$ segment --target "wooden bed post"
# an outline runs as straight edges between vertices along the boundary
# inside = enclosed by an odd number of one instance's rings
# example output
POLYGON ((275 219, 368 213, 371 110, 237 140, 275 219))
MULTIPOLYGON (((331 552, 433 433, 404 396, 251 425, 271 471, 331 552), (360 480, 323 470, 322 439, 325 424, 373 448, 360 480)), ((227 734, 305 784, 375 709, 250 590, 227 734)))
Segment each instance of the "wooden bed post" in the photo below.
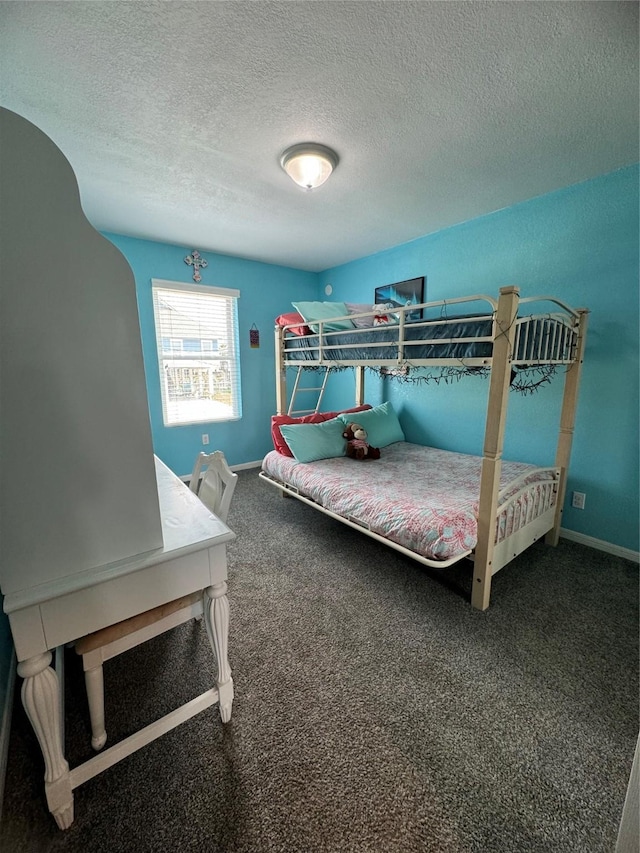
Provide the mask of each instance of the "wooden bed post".
POLYGON ((355 380, 356 384, 355 391, 355 406, 361 406, 364 402, 364 389, 365 385, 364 374, 364 366, 360 365, 355 367, 355 380))
POLYGON ((545 535, 545 543, 554 546, 558 545, 566 490, 567 473, 570 459, 573 438, 579 387, 583 362, 589 311, 585 309, 578 309, 579 316, 578 337, 576 348, 575 360, 568 368, 566 373, 555 464, 561 469, 560 479, 556 499, 556 510, 553 528, 545 535))
POLYGON ((286 413, 287 398, 286 381, 286 368, 283 363, 283 349, 284 329, 276 324, 275 331, 275 355, 276 397, 276 413, 279 415, 286 413))
POLYGON ((492 363, 485 432, 480 490, 478 521, 478 539, 475 555, 471 604, 475 609, 486 610, 489 606, 497 508, 511 369, 512 354, 519 297, 519 288, 511 286, 501 288, 494 324, 494 335, 492 363))

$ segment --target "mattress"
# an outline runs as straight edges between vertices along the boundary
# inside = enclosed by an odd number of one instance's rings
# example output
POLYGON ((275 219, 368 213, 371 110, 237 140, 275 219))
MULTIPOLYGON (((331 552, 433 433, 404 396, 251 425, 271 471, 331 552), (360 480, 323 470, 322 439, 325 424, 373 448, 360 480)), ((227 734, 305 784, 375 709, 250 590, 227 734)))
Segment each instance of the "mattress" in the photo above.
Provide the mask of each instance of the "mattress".
MULTIPOLYGON (((277 481, 290 485, 323 507, 431 560, 447 560, 463 555, 473 549, 477 542, 477 518, 482 458, 404 442, 397 442, 381 449, 381 459, 361 462, 345 457, 333 458, 310 463, 302 463, 273 451, 267 454, 262 465, 263 472, 277 481)), ((514 479, 525 475, 518 487, 531 483, 531 488, 520 498, 525 505, 514 511, 513 507, 496 521, 496 542, 511 533, 515 515, 526 517, 537 516, 555 503, 555 494, 548 485, 537 487, 536 482, 542 478, 539 468, 525 463, 502 461, 500 489, 506 488, 514 479)))
MULTIPOLYGON (((485 316, 472 321, 467 320, 430 326, 417 325, 420 321, 406 323, 404 328, 406 348, 404 354, 407 360, 445 358, 491 357, 492 342, 451 342, 451 338, 492 337, 492 317, 485 316), (443 339, 442 343, 421 343, 425 340, 443 339)), ((398 347, 399 325, 388 325, 362 330, 356 330, 323 335, 322 341, 323 347, 335 347, 335 349, 323 349, 323 356, 328 359, 340 361, 351 360, 393 360, 398 358, 398 347)), ((319 336, 315 335, 301 337, 293 335, 286 337, 286 357, 291 360, 317 361, 317 348, 319 344, 319 336)))

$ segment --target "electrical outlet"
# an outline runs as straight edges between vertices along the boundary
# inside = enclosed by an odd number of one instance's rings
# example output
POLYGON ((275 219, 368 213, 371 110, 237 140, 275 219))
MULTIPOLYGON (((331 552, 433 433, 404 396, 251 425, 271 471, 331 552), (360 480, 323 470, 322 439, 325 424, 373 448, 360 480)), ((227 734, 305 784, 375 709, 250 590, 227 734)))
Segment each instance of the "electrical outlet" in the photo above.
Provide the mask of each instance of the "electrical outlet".
POLYGON ((574 491, 572 497, 572 507, 583 510, 585 507, 586 494, 581 492, 574 491))
POLYGON ((209 435, 207 434, 202 434, 202 444, 204 445, 208 445, 209 443, 209 435))

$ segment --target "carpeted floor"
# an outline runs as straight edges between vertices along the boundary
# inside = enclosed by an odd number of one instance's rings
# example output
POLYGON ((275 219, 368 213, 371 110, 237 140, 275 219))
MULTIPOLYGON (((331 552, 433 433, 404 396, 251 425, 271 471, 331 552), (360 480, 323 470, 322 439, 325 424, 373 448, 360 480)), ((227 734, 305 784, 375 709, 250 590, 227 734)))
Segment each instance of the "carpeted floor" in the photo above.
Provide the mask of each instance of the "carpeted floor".
MULTIPOLYGON (((2 853, 166 853, 483 853, 612 853, 638 732, 638 569, 633 563, 563 540, 556 550, 538 544, 494 577, 492 607, 484 614, 469 608, 470 566, 465 563, 438 575, 270 488, 252 470, 241 472, 229 523, 239 537, 229 548, 231 624, 229 653, 237 693, 231 722, 224 727, 214 707, 75 790, 75 824, 60 832, 45 808, 40 752, 16 693, 0 843, 2 853)), ((215 668, 202 625, 193 622, 109 662, 105 667, 107 727, 111 744, 209 686, 215 668)), ((72 767, 91 754, 80 662, 72 650, 67 652, 67 756, 72 767)))

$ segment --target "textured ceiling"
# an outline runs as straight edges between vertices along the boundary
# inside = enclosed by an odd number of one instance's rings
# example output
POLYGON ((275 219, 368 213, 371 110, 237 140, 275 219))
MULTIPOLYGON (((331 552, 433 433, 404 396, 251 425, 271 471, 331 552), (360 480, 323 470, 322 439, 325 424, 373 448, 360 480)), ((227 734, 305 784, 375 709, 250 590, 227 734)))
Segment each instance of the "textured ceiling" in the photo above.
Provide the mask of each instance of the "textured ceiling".
POLYGON ((61 147, 77 173, 85 213, 99 229, 311 270, 325 269, 638 161, 638 4, 621 2, 381 2, 357 1, 243 2, 22 2, 0 2, 0 102, 38 125, 61 147), (281 170, 278 157, 287 146, 310 139, 333 147, 341 157, 337 170, 322 188, 305 194, 281 170))

